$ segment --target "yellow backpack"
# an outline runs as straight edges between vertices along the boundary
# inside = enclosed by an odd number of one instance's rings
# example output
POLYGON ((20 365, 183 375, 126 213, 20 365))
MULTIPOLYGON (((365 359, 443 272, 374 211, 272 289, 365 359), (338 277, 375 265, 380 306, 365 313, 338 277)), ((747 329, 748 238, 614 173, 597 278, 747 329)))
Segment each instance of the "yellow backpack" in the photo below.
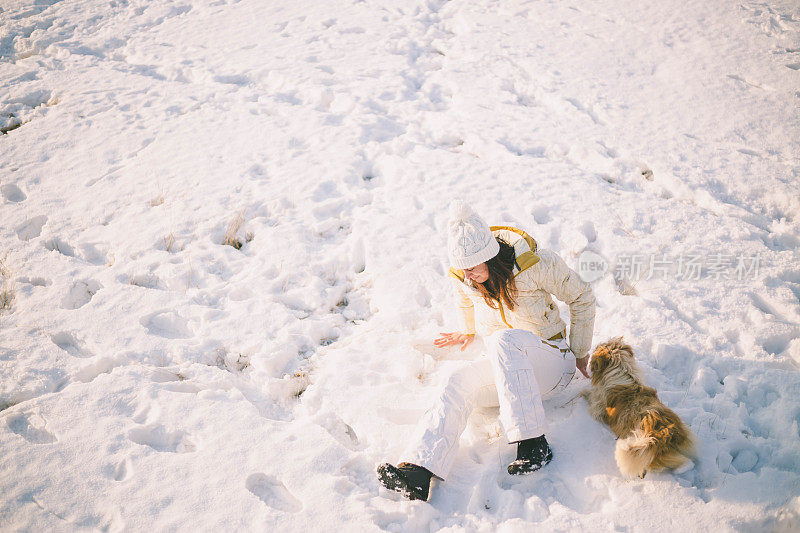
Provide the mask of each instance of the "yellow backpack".
MULTIPOLYGON (((537 247, 537 242, 524 231, 510 226, 491 226, 490 229, 495 237, 499 237, 503 238, 511 234, 515 234, 519 236, 514 243, 508 242, 513 239, 505 238, 504 240, 516 248, 517 243, 523 242, 528 245, 529 250, 518 254, 515 259, 515 264, 518 270, 515 274, 515 278, 521 272, 534 265, 540 260, 536 253, 537 247)), ((464 274, 462 270, 450 267, 448 275, 462 282, 464 281, 464 274)))

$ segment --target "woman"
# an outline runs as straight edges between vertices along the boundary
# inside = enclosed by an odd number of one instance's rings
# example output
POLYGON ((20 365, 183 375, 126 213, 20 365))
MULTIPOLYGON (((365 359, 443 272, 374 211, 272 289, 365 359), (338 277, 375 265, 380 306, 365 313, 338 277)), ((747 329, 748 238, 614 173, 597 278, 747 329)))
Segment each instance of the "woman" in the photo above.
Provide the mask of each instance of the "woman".
POLYGON ((379 479, 385 487, 402 493, 410 499, 428 500, 432 476, 445 480, 456 454, 458 441, 473 407, 498 406, 500 423, 509 443, 517 443, 517 458, 508 467, 509 474, 523 474, 537 470, 552 460, 552 452, 545 438, 547 427, 541 397, 565 388, 578 368, 585 377, 594 321, 595 301, 591 288, 552 251, 538 249, 534 240, 521 230, 508 227, 490 227, 462 201, 451 204, 447 253, 452 265, 450 275, 461 299, 462 328, 461 332, 445 333, 433 343, 440 347, 455 345, 464 349, 479 335, 484 339, 487 349, 486 357, 473 361, 451 375, 436 403, 419 422, 412 444, 403 454, 398 467, 386 462, 378 467, 379 479), (568 304, 570 308, 569 346, 565 338, 565 325, 550 295, 568 304))

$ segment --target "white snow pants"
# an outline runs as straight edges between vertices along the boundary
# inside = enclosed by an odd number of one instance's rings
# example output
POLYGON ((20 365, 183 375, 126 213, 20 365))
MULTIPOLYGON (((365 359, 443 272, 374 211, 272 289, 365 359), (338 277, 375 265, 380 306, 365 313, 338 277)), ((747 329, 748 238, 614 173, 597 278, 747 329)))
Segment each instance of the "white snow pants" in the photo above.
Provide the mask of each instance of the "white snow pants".
POLYGON ((448 474, 456 454, 460 436, 474 407, 500 407, 499 420, 509 443, 543 435, 547 429, 542 398, 561 390, 570 382, 576 370, 575 359, 564 339, 545 340, 530 331, 519 329, 507 329, 496 332, 487 339, 487 354, 454 372, 449 378, 440 396, 419 422, 410 447, 402 454, 400 462, 407 462, 424 467, 443 480, 448 474))

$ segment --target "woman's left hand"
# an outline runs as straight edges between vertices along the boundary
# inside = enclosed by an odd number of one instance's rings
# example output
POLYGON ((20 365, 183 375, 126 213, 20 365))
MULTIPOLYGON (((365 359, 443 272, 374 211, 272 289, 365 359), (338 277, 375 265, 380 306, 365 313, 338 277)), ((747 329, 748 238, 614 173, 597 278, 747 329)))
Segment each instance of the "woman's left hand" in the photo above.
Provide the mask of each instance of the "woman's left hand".
POLYGON ((456 332, 451 332, 447 333, 440 333, 442 336, 434 341, 434 345, 441 348, 447 346, 455 344, 461 344, 461 351, 464 351, 469 344, 474 340, 474 335, 458 333, 456 332))
POLYGON ((590 378, 590 377, 587 371, 587 364, 589 359, 587 355, 585 357, 575 360, 576 367, 586 378, 590 378))

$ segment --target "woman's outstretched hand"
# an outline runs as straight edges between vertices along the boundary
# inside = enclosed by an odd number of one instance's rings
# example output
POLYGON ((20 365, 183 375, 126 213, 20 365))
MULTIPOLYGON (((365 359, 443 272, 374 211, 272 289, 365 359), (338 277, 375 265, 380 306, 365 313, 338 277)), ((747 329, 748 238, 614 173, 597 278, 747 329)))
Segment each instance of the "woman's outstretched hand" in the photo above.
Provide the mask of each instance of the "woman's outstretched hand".
POLYGON ((576 367, 586 378, 590 378, 590 377, 587 371, 587 365, 589 358, 587 356, 580 359, 575 359, 576 367))
POLYGON ((461 351, 464 351, 469 344, 474 340, 474 335, 471 335, 454 332, 439 334, 443 336, 433 341, 436 347, 444 347, 452 345, 461 345, 461 351))

